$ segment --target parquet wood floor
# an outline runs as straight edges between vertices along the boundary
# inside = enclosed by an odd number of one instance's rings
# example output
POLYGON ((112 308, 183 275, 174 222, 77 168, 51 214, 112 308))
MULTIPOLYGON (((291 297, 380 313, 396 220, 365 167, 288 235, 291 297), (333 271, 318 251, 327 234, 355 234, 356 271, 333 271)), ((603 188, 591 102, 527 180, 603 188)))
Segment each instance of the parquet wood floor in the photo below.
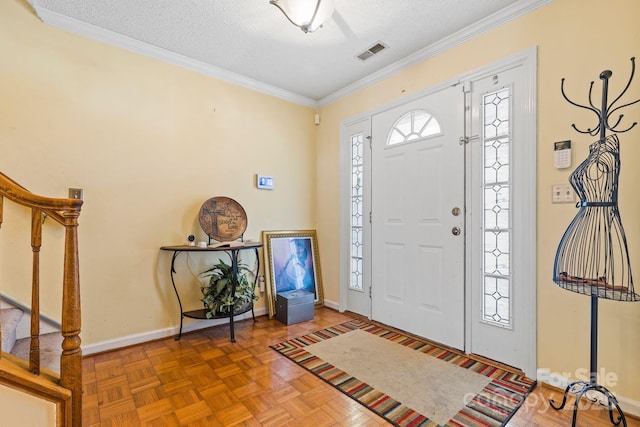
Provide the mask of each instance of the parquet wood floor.
MULTIPOLYGON (((83 360, 83 426, 153 426, 160 427, 183 426, 338 426, 376 426, 389 425, 386 421, 272 350, 267 346, 281 341, 349 320, 350 316, 326 308, 317 309, 314 321, 288 326, 261 316, 255 325, 251 320, 236 322, 236 343, 229 343, 228 326, 224 325, 184 334, 180 341, 168 338, 100 354, 87 356, 83 360)), ((548 426, 571 426, 571 411, 553 411, 547 404, 549 398, 560 399, 560 393, 538 386, 508 425, 515 427, 548 426)), ((591 409, 579 412, 578 425, 582 427, 610 425, 607 411, 591 409)), ((640 427, 640 421, 627 417, 628 427, 640 427)))

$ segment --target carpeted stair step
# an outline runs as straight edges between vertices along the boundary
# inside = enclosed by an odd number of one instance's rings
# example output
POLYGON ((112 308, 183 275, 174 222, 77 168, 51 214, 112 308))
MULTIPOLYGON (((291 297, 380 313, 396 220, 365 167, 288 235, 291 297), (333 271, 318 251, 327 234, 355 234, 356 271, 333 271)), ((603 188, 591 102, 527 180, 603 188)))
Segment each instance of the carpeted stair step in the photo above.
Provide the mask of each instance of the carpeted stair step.
MULTIPOLYGON (((52 333, 44 334, 40 336, 40 367, 44 368, 59 374, 60 372, 60 358, 62 351, 62 347, 61 347, 63 339, 61 332, 54 332, 52 333)), ((30 344, 30 338, 28 337, 16 341, 11 354, 25 360, 29 360, 30 344)))
POLYGON ((13 348, 16 341, 16 328, 18 324, 23 316, 23 311, 17 308, 8 308, 0 310, 0 320, 2 339, 2 351, 10 353, 13 348))

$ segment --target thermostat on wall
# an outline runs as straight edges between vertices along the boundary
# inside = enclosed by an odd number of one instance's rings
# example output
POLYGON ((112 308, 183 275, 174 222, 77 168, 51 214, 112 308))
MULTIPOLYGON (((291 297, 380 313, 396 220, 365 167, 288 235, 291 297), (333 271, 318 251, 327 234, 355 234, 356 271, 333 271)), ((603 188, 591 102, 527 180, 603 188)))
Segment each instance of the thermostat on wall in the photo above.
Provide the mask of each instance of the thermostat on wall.
POLYGON ((256 182, 257 180, 257 188, 260 189, 266 189, 270 190, 274 189, 274 180, 272 176, 261 175, 257 175, 256 182))

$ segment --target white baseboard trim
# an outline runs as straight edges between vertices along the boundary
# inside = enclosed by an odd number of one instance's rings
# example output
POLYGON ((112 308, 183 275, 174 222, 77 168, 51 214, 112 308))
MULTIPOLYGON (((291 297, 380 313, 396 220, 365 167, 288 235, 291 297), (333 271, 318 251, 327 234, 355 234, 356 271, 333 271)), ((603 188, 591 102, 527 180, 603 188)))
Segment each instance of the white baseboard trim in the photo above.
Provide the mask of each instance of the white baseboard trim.
POLYGON ((324 306, 325 306, 332 309, 339 311, 339 303, 337 302, 332 301, 324 299, 324 306))
MULTIPOLYGON (((179 324, 172 327, 146 332, 126 336, 82 346, 83 355, 89 355, 108 351, 133 345, 177 335, 179 332, 179 324)), ((207 328, 228 323, 228 319, 196 320, 190 319, 183 324, 183 333, 207 328)), ((328 300, 324 300, 324 305, 329 308, 339 310, 339 303, 328 300)), ((255 309, 255 317, 268 314, 265 307, 255 309)), ((251 318, 251 313, 249 312, 235 317, 236 321, 251 318)))
MULTIPOLYGON (((537 369, 537 381, 559 389, 565 389, 573 380, 558 373, 553 373, 545 369, 537 369)), ((614 392, 615 397, 624 413, 637 417, 640 417, 640 402, 621 396, 614 392)), ((606 402, 604 402, 600 399, 601 395, 595 392, 593 397, 601 401, 601 403, 606 405, 606 402)))
MULTIPOLYGON (((179 332, 179 325, 171 327, 122 337, 82 346, 83 355, 89 355, 117 349, 154 340, 177 335, 179 332)), ((229 320, 225 319, 199 320, 190 319, 183 323, 182 333, 208 328, 219 325, 228 324, 229 320)), ((251 318, 251 312, 248 312, 234 317, 235 322, 251 318)), ((266 308, 262 307, 254 310, 256 317, 267 314, 266 308)))

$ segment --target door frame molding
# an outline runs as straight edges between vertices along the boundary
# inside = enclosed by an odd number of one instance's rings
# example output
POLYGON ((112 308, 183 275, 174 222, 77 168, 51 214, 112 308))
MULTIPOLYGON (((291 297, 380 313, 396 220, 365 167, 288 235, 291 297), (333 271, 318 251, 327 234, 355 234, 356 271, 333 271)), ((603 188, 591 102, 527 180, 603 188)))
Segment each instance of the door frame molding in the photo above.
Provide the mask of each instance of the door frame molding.
MULTIPOLYGON (((439 90, 447 86, 456 85, 466 81, 472 81, 511 68, 521 66, 523 71, 523 94, 522 107, 526 118, 521 124, 525 138, 525 144, 514 155, 518 165, 516 178, 523 183, 523 192, 518 196, 520 205, 527 208, 520 208, 514 219, 519 224, 517 237, 519 241, 520 277, 531 279, 530 285, 524 290, 526 299, 531 302, 528 313, 521 313, 521 321, 531 326, 528 334, 528 359, 522 368, 529 377, 536 378, 537 338, 536 334, 537 302, 536 296, 537 282, 536 240, 537 232, 536 222, 537 196, 536 176, 537 146, 537 46, 527 49, 455 77, 406 97, 349 118, 340 123, 340 172, 339 229, 340 233, 339 248, 339 266, 340 298, 338 307, 341 312, 346 310, 347 289, 350 279, 350 211, 351 149, 347 131, 349 126, 365 120, 370 120, 373 116, 439 90)), ((471 316, 469 268, 465 268, 465 351, 469 350, 471 345, 470 340, 471 316)), ((364 233, 371 233, 370 223, 365 222, 364 233)), ((468 266, 468 253, 465 260, 465 266, 468 266)))

